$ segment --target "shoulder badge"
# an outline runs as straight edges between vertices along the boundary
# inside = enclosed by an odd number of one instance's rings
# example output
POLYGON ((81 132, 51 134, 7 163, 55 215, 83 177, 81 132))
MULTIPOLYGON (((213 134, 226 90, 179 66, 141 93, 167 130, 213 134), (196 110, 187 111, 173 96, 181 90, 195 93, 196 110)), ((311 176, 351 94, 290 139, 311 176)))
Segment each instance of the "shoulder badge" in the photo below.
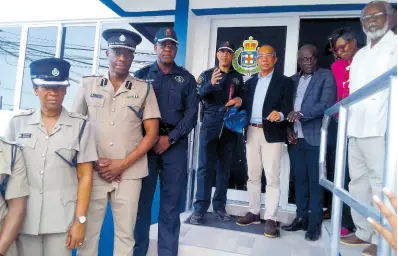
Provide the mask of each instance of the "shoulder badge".
POLYGON ((204 79, 202 75, 200 75, 197 80, 197 84, 199 87, 202 86, 202 85, 204 81, 204 79))
POLYGON ((84 115, 73 112, 68 112, 68 115, 73 118, 77 118, 85 120, 88 120, 88 117, 84 115))

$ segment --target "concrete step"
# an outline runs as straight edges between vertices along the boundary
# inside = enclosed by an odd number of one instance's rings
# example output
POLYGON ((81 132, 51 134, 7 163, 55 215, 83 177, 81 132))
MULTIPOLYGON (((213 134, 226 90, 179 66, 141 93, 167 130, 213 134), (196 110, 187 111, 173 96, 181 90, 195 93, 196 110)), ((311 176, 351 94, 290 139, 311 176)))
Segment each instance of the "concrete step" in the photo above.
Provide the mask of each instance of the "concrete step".
MULTIPOLYGON (((281 231, 281 237, 275 239, 271 239, 261 235, 204 226, 196 226, 182 223, 190 216, 191 212, 181 213, 181 228, 180 237, 179 256, 245 256, 261 256, 270 254, 280 256, 320 256, 327 255, 324 242, 322 239, 315 242, 309 242, 304 239, 305 231, 289 232, 281 231)), ((148 255, 153 256, 158 256, 157 251, 157 223, 151 226, 150 238, 151 240, 148 255)), ((352 248, 341 245, 341 252, 342 256, 356 256, 361 255, 362 248, 352 248)))

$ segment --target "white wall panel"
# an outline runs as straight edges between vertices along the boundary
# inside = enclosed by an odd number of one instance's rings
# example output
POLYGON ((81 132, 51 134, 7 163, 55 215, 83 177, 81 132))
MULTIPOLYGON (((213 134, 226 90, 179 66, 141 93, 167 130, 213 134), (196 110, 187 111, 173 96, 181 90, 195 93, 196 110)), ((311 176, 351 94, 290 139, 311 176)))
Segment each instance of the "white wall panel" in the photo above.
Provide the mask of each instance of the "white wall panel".
POLYGON ((174 10, 175 8, 176 1, 174 0, 114 0, 115 3, 121 7, 124 11, 129 12, 137 12, 148 11, 169 10, 174 10))
POLYGON ((211 0, 191 0, 191 8, 194 9, 220 8, 233 7, 243 7, 266 6, 275 6, 283 4, 284 5, 304 5, 327 4, 362 4, 370 1, 358 0, 351 0, 347 1, 343 0, 285 0, 281 1, 269 0, 215 0, 217 1, 211 0))

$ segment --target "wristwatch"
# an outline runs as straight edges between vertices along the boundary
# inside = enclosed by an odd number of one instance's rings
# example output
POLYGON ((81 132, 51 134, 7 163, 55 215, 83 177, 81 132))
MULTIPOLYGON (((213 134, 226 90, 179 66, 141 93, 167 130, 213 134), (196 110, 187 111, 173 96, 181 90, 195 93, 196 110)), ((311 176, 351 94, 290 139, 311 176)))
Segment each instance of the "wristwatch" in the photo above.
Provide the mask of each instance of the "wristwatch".
POLYGON ((169 138, 169 141, 170 145, 176 144, 174 143, 176 142, 175 139, 171 138, 169 138))
POLYGON ((80 217, 76 217, 75 220, 76 221, 82 224, 84 224, 85 223, 87 219, 86 220, 86 216, 78 216, 80 217))

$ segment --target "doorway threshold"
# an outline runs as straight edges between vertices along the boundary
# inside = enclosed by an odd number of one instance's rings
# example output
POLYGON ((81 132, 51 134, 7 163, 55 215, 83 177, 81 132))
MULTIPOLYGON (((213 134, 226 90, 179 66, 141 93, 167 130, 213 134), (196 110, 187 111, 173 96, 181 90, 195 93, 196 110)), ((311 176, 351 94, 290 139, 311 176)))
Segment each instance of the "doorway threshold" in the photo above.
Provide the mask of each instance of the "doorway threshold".
MULTIPOLYGON (((320 256, 327 255, 323 239, 313 242, 304 240, 305 231, 289 232, 281 231, 281 237, 270 239, 261 234, 254 234, 231 230, 202 226, 196 226, 183 223, 193 212, 185 212, 180 215, 181 222, 181 227, 179 245, 179 256, 261 256, 269 254, 275 254, 278 256, 320 256)), ((151 226, 150 239, 150 245, 147 256, 158 256, 157 251, 158 226, 155 224, 151 226)), ((341 245, 341 256, 356 256, 361 255, 361 248, 352 248, 341 245)))

